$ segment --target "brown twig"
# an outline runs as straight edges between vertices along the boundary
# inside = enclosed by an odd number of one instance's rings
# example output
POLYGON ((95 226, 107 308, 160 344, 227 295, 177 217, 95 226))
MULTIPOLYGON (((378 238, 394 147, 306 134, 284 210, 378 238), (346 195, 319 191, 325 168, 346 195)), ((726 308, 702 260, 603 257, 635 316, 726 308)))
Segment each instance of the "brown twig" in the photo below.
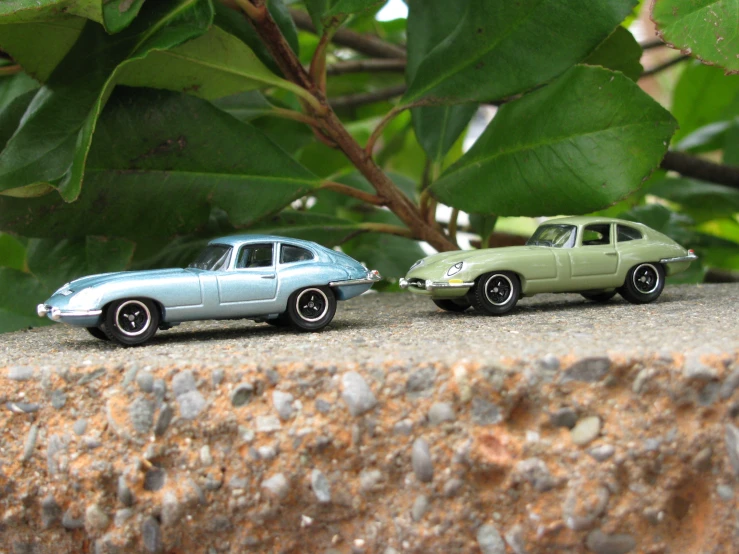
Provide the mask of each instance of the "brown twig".
POLYGON ((9 76, 17 74, 22 71, 22 67, 18 64, 10 65, 0 67, 0 76, 9 76))
POLYGON ((363 72, 367 73, 388 72, 399 72, 401 73, 405 71, 406 63, 406 59, 364 59, 360 60, 355 60, 336 62, 327 68, 327 75, 337 75, 363 72))
POLYGON ((337 97, 328 100, 332 108, 337 109, 356 107, 377 102, 391 99, 403 95, 406 90, 406 85, 403 84, 367 93, 360 93, 337 97))
POLYGON ((359 223, 359 227, 370 232, 376 232, 394 235, 409 238, 415 238, 410 230, 404 227, 387 224, 370 222, 359 223))
POLYGON ((288 109, 280 108, 275 107, 265 113, 265 115, 271 115, 285 119, 288 119, 301 122, 314 127, 320 126, 320 121, 301 112, 288 109))
POLYGON ((648 50, 659 47, 666 46, 666 45, 662 40, 658 39, 654 39, 654 40, 643 42, 645 43, 640 43, 639 45, 642 49, 643 50, 648 50))
POLYGON ((645 70, 640 77, 640 79, 647 77, 652 76, 665 70, 677 64, 687 60, 692 57, 689 55, 681 55, 661 64, 649 69, 645 70))
MULTIPOLYGON (((348 29, 338 29, 333 37, 332 42, 338 45, 347 47, 369 56, 379 58, 405 58, 406 54, 405 49, 396 45, 392 44, 370 35, 364 35, 348 29)), ((290 10, 290 13, 296 25, 300 29, 318 34, 308 13, 297 10, 290 10)))
POLYGON ((453 208, 451 213, 450 220, 448 228, 448 235, 451 241, 457 242, 456 235, 457 237, 457 226, 459 213, 459 209, 453 208))
POLYGON ((678 172, 685 177, 689 177, 724 185, 733 188, 739 189, 739 166, 726 165, 714 163, 698 157, 681 152, 670 151, 666 154, 661 163, 661 168, 678 172))
POLYGON ((320 189, 329 190, 335 192, 361 200, 369 204, 380 206, 384 206, 386 203, 384 199, 379 196, 366 192, 344 184, 331 181, 326 181, 321 184, 320 189))

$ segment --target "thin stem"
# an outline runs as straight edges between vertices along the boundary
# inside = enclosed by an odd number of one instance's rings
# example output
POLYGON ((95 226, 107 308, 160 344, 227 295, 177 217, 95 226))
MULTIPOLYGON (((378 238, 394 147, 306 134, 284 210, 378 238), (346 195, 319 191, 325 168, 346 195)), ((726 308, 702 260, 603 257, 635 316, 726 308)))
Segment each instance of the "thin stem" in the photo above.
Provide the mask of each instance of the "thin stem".
POLYGON ((344 184, 331 181, 323 181, 320 186, 321 189, 328 190, 358 199, 370 204, 378 206, 384 206, 386 203, 384 199, 377 195, 374 195, 344 184))
POLYGON ((413 233, 409 229, 402 227, 388 224, 369 222, 359 223, 359 227, 367 231, 373 232, 377 232, 399 236, 412 239, 415 238, 413 233))
POLYGON ((394 98, 404 94, 407 87, 403 84, 367 93, 361 93, 337 97, 329 99, 330 106, 335 109, 356 107, 394 98))
POLYGON ((640 79, 647 77, 652 76, 665 70, 677 64, 687 60, 692 57, 689 55, 681 55, 661 64, 649 69, 645 70, 640 77, 640 79))
POLYGON ((648 50, 659 47, 666 46, 666 45, 662 40, 658 39, 653 40, 642 43, 640 43, 640 47, 644 50, 648 50))
MULTIPOLYGON (((381 58, 405 58, 406 52, 404 48, 387 42, 374 36, 361 34, 348 29, 338 29, 334 35, 332 42, 338 45, 350 48, 356 51, 372 57, 381 58)), ((290 14, 298 28, 304 30, 312 32, 316 35, 316 30, 308 13, 297 10, 290 10, 290 14)))
POLYGON ((234 0, 238 5, 246 14, 250 19, 256 22, 260 22, 264 20, 266 16, 267 9, 265 5, 256 6, 248 0, 234 0))
POLYGON ((421 105, 424 101, 419 101, 415 103, 403 105, 397 105, 387 113, 373 131, 366 144, 365 151, 371 156, 374 150, 375 143, 383 131, 390 122, 401 113, 406 110, 421 105))
POLYGON ((320 121, 310 116, 300 112, 288 109, 280 108, 275 107, 264 115, 271 115, 285 119, 288 119, 301 122, 314 127, 320 126, 320 121))
POLYGON ((22 71, 22 67, 18 64, 13 64, 15 65, 11 65, 0 67, 0 76, 9 76, 17 74, 22 71))
POLYGON ((714 163, 682 152, 669 151, 665 156, 661 163, 661 168, 678 172, 684 176, 689 177, 724 185, 732 188, 739 189, 739 166, 726 165, 714 163))
POLYGON ((326 27, 312 58, 309 73, 314 82, 318 85, 319 90, 325 93, 326 87, 326 63, 327 49, 335 30, 330 27, 326 27))
POLYGON ((327 68, 327 75, 339 75, 343 74, 364 72, 368 73, 385 72, 405 72, 406 60, 398 58, 399 59, 378 59, 354 60, 339 62, 333 64, 327 68))
POLYGON ((453 208, 451 213, 449 225, 448 230, 448 235, 450 240, 456 243, 457 241, 457 226, 459 213, 459 209, 453 208))

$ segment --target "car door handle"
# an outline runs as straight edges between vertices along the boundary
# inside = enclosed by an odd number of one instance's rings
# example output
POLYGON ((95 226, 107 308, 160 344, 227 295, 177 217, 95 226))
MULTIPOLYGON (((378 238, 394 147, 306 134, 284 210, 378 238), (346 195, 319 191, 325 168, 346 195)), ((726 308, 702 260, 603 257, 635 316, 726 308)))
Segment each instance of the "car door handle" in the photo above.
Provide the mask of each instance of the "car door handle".
POLYGON ((265 274, 267 275, 262 275, 261 278, 266 279, 275 279, 276 277, 276 275, 274 274, 265 274))
POLYGON ((605 252, 604 254, 608 256, 615 256, 618 254, 614 252, 605 252))

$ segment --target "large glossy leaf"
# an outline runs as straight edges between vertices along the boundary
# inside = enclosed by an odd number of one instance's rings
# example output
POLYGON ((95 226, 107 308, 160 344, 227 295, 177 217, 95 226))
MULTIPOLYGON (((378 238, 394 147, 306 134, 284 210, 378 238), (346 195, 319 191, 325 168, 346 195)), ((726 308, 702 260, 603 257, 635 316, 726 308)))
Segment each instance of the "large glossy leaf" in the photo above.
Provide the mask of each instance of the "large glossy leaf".
POLYGON ((111 98, 99 123, 94 144, 89 158, 85 189, 76 202, 65 205, 55 194, 33 199, 0 198, 0 229, 25 236, 66 238, 97 235, 150 240, 191 233, 207 226, 212 208, 217 207, 225 211, 233 225, 247 227, 309 192, 319 184, 319 180, 250 124, 242 123, 203 100, 177 93, 119 87, 111 98))
POLYGON ((729 72, 739 72, 739 23, 739 4, 734 0, 652 0, 652 18, 662 39, 673 48, 689 52, 694 56, 708 64, 723 67, 729 72))
POLYGON ((102 7, 102 14, 104 26, 109 33, 116 33, 126 28, 134 19, 138 14, 145 0, 103 0, 102 7))
POLYGON ((159 88, 185 92, 207 99, 214 99, 267 86, 279 86, 284 84, 284 80, 277 76, 264 65, 250 48, 234 36, 214 25, 203 35, 171 49, 151 51, 146 57, 133 60, 123 65, 117 73, 116 82, 122 85, 159 88))
POLYGON ((75 200, 80 192, 85 164, 97 119, 107 96, 114 83, 115 72, 125 62, 144 57, 153 50, 168 49, 203 33, 210 23, 212 12, 208 0, 164 0, 146 4, 139 17, 123 32, 109 36, 100 25, 88 21, 73 46, 32 101, 17 131, 0 155, 0 192, 42 183, 57 186, 66 201, 75 200))
MULTIPOLYGON (((66 13, 91 19, 98 22, 102 22, 102 0, 3 0, 0 4, 0 18, 12 22, 17 22, 37 20, 57 16, 61 13, 66 13)), ((131 0, 120 0, 124 2, 131 0)))
POLYGON ((599 65, 606 68, 622 72, 634 81, 638 80, 644 70, 640 62, 643 50, 630 31, 619 25, 613 33, 598 46, 588 57, 583 60, 583 64, 594 65, 599 65))
POLYGON ((678 141, 698 129, 712 123, 729 120, 739 115, 739 76, 725 76, 720 68, 708 66, 696 62, 686 66, 673 92, 672 112, 677 119, 680 127, 673 140, 678 141))
MULTIPOLYGON (((426 98, 445 103, 459 103, 467 101, 493 101, 524 91, 555 77, 586 57, 607 37, 632 9, 637 0, 603 0, 596 2, 583 2, 579 0, 521 0, 517 2, 470 2, 468 10, 452 34, 429 53, 420 65, 405 97, 405 102, 426 98)), ((443 9, 436 17, 448 17, 443 9)))
POLYGON ((13 269, 0 267, 0 313, 0 333, 9 332, 31 327, 37 327, 50 324, 48 319, 38 317, 35 312, 36 305, 44 301, 49 296, 49 291, 34 275, 13 269))
POLYGON ((4 148, 7 142, 16 130, 20 121, 28 106, 36 93, 32 90, 14 98, 6 105, 0 109, 0 149, 4 148))
POLYGON ((21 73, 8 77, 0 77, 0 112, 2 112, 15 98, 38 88, 39 84, 33 79, 25 73, 21 73))
MULTIPOLYGON (((408 0, 409 13, 407 25, 408 35, 406 75, 408 82, 412 82, 423 59, 441 42, 453 32, 461 17, 463 17, 468 7, 469 1, 465 0, 450 3, 446 0, 408 0)), ((462 132, 466 128, 477 109, 477 104, 465 104, 461 105, 418 108, 412 110, 413 126, 419 142, 432 160, 439 161, 444 157, 462 132)))
POLYGON ((4 233, 0 233, 0 267, 5 267, 19 270, 23 270, 25 266, 26 252, 26 246, 17 237, 4 233))
POLYGON ((576 66, 549 85, 518 100, 504 105, 475 145, 432 186, 432 193, 444 203, 471 213, 493 213, 499 215, 527 215, 532 216, 588 213, 614 203, 639 188, 643 179, 660 163, 676 125, 671 115, 622 74, 591 66, 576 66))
POLYGON ((343 18, 349 15, 366 11, 383 4, 386 0, 305 0, 306 7, 316 28, 318 35, 323 32, 324 25, 328 24, 329 20, 334 17, 343 18))
MULTIPOLYGON (((243 12, 239 10, 232 9, 219 2, 215 2, 215 24, 240 40, 252 50, 260 60, 274 72, 280 74, 279 70, 267 48, 243 12)), ((282 0, 270 0, 267 5, 270 13, 290 46, 295 53, 299 53, 299 46, 295 24, 282 0)))
POLYGON ((739 166, 739 122, 735 121, 733 125, 727 130, 726 136, 724 142, 724 148, 723 163, 732 165, 739 166))
POLYGON ((28 268, 48 290, 54 290, 70 280, 83 276, 113 271, 121 271, 127 267, 134 252, 135 243, 124 239, 109 239, 98 237, 87 237, 78 239, 33 239, 28 242, 27 261, 28 268))

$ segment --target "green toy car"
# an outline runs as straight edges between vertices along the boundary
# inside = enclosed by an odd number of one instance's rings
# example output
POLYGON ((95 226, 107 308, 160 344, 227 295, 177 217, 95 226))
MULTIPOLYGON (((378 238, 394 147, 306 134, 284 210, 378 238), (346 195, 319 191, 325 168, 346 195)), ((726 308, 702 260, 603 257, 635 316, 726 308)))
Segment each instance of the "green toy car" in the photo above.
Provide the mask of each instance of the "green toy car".
POLYGON ((666 236, 642 224, 618 219, 582 216, 552 219, 542 224, 524 246, 440 253, 419 260, 410 269, 406 277, 400 280, 400 286, 417 294, 429 296, 438 307, 448 311, 461 312, 472 306, 483 314, 500 315, 511 312, 520 297, 539 293, 574 292, 596 302, 607 302, 617 293, 630 302, 638 304, 653 302, 662 292, 666 276, 686 270, 697 257, 692 250, 687 250, 666 236))

